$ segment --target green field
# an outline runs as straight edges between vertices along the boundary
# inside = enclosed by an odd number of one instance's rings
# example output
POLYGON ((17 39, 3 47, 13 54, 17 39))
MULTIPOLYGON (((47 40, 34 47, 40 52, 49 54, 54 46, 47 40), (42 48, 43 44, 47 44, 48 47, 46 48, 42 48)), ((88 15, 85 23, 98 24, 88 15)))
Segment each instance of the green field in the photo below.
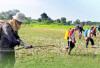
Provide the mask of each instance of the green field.
MULTIPOLYGON (((67 29, 74 28, 76 26, 72 25, 67 26, 69 25, 59 25, 55 24, 45 25, 41 23, 36 23, 34 24, 28 24, 22 25, 22 27, 26 27, 39 28, 44 28, 57 29, 67 29)), ((89 27, 91 26, 84 26, 84 30, 85 29, 89 27)))
POLYGON ((85 48, 85 37, 81 37, 83 38, 80 40, 78 39, 78 35, 79 36, 77 32, 76 33, 76 45, 74 49, 72 51, 71 55, 68 55, 67 51, 65 50, 61 50, 67 46, 67 40, 64 40, 64 37, 66 29, 69 29, 69 27, 75 27, 73 26, 64 26, 58 27, 58 26, 53 28, 52 30, 51 27, 53 26, 48 25, 51 26, 47 28, 43 28, 46 27, 42 25, 42 26, 36 28, 36 26, 31 27, 29 26, 23 25, 19 32, 19 35, 24 42, 30 45, 32 44, 35 47, 31 49, 25 49, 23 48, 19 50, 16 49, 23 47, 21 46, 16 46, 15 49, 16 62, 15 63, 14 68, 99 68, 100 66, 100 49, 99 49, 100 44, 99 40, 100 42, 100 36, 99 34, 96 38, 94 37, 96 47, 97 45, 98 47, 98 48, 94 48, 88 47, 90 48, 85 48), (56 45, 54 46, 45 46, 47 45, 56 45), (64 27, 61 29, 59 28, 64 27))

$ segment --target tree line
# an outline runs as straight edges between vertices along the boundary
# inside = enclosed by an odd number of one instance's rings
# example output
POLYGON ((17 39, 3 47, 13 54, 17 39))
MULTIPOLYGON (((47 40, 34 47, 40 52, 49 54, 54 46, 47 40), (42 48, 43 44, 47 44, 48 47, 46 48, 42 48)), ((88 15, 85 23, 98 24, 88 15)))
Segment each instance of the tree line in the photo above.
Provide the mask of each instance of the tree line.
MULTIPOLYGON (((61 19, 58 19, 54 20, 50 18, 47 14, 48 13, 43 13, 39 16, 41 17, 37 19, 33 19, 30 17, 26 17, 25 20, 26 20, 25 24, 38 23, 47 24, 51 24, 64 25, 76 25, 80 24, 89 25, 100 25, 100 22, 84 21, 82 23, 79 19, 75 19, 77 20, 73 22, 74 21, 66 21, 68 20, 64 17, 61 17, 61 19)), ((12 19, 12 15, 13 17, 17 12, 21 12, 17 9, 13 9, 13 10, 4 11, 0 13, 0 19, 7 20, 8 20, 12 19)))

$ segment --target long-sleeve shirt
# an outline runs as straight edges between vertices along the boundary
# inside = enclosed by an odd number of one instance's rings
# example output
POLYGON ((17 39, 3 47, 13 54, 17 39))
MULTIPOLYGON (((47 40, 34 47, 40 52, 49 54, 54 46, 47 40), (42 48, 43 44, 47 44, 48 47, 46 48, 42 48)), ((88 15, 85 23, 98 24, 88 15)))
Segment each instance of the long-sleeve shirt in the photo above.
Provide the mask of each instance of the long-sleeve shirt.
POLYGON ((83 33, 81 32, 84 31, 83 27, 81 25, 79 28, 79 32, 83 33))
POLYGON ((20 42, 16 40, 19 38, 18 33, 18 32, 13 30, 9 23, 5 23, 2 25, 1 34, 1 38, 0 42, 1 40, 0 48, 9 48, 14 49, 15 46, 20 44, 20 42))
POLYGON ((93 29, 93 34, 96 34, 96 28, 93 29))
POLYGON ((91 29, 89 29, 87 35, 88 38, 91 38, 91 29))

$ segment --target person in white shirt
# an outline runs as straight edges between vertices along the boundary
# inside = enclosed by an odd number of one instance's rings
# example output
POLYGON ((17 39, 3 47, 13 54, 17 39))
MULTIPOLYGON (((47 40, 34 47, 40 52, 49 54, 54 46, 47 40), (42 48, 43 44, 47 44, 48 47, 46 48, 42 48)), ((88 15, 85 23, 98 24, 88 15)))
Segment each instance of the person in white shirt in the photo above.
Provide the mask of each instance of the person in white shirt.
POLYGON ((95 27, 94 26, 90 26, 92 27, 88 30, 86 42, 86 48, 88 48, 89 40, 91 43, 91 47, 93 47, 94 43, 94 41, 91 36, 92 34, 91 30, 95 27))

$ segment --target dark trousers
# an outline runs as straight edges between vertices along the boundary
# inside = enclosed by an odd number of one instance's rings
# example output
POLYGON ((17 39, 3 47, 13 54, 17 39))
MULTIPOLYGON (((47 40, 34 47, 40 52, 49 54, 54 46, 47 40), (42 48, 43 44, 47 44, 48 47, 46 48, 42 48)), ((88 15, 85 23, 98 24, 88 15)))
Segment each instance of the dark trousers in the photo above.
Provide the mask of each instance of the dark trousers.
POLYGON ((4 52, 0 51, 0 68, 13 68, 15 63, 15 52, 14 51, 12 52, 4 52))
POLYGON ((87 48, 90 40, 92 46, 93 44, 94 46, 94 40, 91 38, 87 38, 86 41, 86 46, 87 48))
POLYGON ((96 36, 95 32, 93 35, 96 37, 96 36))
POLYGON ((82 32, 79 32, 79 38, 80 40, 82 36, 82 32))
POLYGON ((68 41, 68 47, 69 49, 68 54, 70 54, 71 50, 75 47, 75 43, 72 43, 72 41, 68 41))

